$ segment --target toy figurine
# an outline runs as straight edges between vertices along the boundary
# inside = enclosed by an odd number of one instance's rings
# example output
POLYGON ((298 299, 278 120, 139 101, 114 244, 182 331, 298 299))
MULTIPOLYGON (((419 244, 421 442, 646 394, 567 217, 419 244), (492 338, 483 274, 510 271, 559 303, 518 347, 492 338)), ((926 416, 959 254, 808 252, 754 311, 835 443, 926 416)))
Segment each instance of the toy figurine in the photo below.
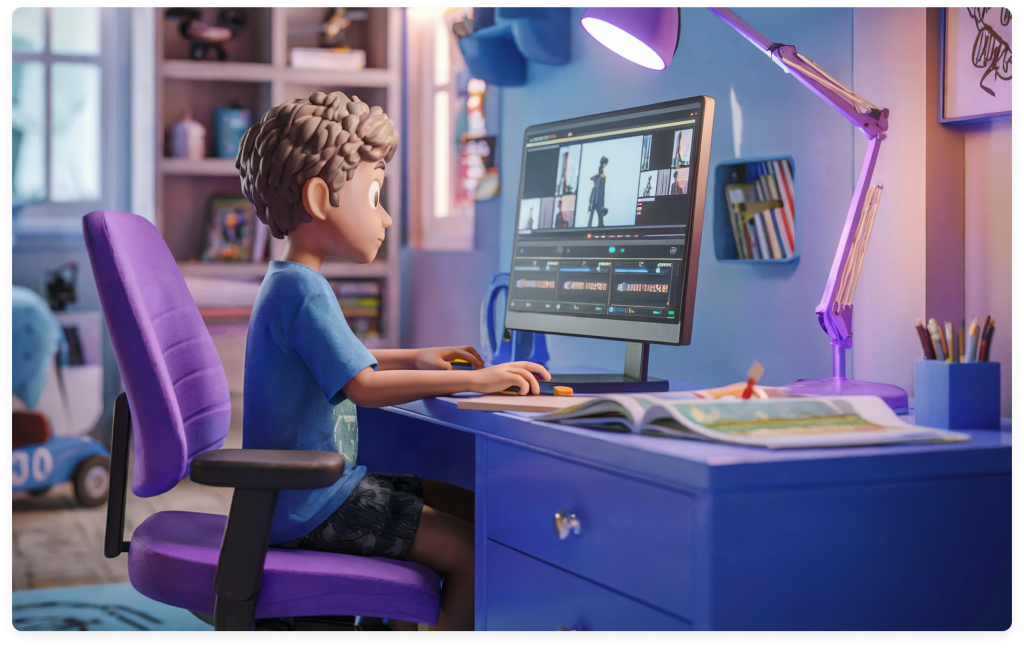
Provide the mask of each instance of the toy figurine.
POLYGON ((242 9, 223 9, 218 14, 218 24, 213 25, 200 22, 201 14, 198 9, 173 8, 166 11, 165 18, 177 18, 179 22, 179 34, 191 43, 190 53, 191 59, 200 60, 205 59, 208 52, 213 51, 219 60, 223 61, 227 58, 222 44, 231 40, 246 25, 246 12, 242 9))
POLYGON ((393 220, 380 202, 386 167, 396 152, 400 137, 392 120, 381 109, 344 94, 316 92, 305 99, 291 99, 271 109, 242 137, 236 162, 244 194, 274 237, 287 239, 283 260, 272 260, 254 304, 247 337, 244 382, 243 447, 340 451, 346 458, 345 474, 333 485, 324 489, 280 491, 270 536, 271 544, 314 550, 405 559, 424 563, 444 575, 438 629, 471 629, 473 625, 473 494, 458 487, 413 476, 370 473, 357 464, 358 434, 355 406, 378 407, 464 391, 495 392, 517 385, 521 394, 539 393, 538 378, 551 379, 545 367, 531 362, 515 362, 485 368, 478 352, 470 346, 401 350, 368 350, 350 329, 331 286, 319 271, 325 256, 337 256, 356 263, 373 262, 393 220), (476 371, 452 371, 452 360, 468 362, 476 371))
POLYGON ((341 48, 346 47, 346 30, 354 21, 367 20, 368 12, 364 10, 356 10, 341 8, 332 8, 327 10, 324 21, 321 26, 318 42, 320 47, 331 48, 341 48))

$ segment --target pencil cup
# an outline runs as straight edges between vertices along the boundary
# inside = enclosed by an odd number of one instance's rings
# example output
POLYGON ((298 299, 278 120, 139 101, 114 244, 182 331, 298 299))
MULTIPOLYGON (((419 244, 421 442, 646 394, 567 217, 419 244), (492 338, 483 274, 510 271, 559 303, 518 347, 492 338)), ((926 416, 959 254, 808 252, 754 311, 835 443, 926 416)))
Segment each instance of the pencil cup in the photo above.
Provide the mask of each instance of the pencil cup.
POLYGON ((937 360, 917 359, 915 363, 914 373, 915 406, 916 424, 924 426, 951 429, 1000 429, 1000 364, 995 362, 950 363, 937 360))

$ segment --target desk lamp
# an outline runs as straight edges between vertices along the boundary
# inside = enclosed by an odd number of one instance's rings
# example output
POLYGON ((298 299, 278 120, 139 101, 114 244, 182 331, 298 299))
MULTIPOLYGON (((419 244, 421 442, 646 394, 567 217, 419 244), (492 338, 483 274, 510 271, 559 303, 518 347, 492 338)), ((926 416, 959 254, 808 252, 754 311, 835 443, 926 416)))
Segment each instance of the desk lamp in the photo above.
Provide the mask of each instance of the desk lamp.
MULTIPOLYGON (((846 377, 846 350, 853 344, 852 321, 854 296, 882 190, 881 185, 870 186, 870 182, 880 146, 888 128, 888 109, 880 109, 828 74, 808 58, 798 53, 795 46, 771 42, 731 10, 723 8, 709 8, 712 12, 772 59, 777 64, 839 112, 868 138, 867 151, 850 205, 846 221, 822 298, 816 309, 820 326, 830 336, 833 354, 833 372, 830 378, 797 381, 787 386, 793 394, 816 396, 843 395, 877 395, 896 411, 905 412, 908 406, 907 393, 897 386, 853 380, 846 377)), ((662 70, 669 65, 678 42, 680 17, 678 8, 587 8, 580 17, 583 28, 602 44, 627 59, 651 69, 662 70)))

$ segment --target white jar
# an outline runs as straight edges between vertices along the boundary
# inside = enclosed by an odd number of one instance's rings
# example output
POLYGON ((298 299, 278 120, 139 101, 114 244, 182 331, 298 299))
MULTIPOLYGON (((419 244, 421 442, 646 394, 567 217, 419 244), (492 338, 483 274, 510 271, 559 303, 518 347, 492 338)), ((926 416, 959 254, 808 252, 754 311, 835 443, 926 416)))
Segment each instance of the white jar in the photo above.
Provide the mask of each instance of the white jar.
POLYGON ((170 156, 176 158, 203 159, 206 155, 206 129, 202 124, 192 119, 187 112, 183 119, 170 127, 169 138, 169 150, 170 156))

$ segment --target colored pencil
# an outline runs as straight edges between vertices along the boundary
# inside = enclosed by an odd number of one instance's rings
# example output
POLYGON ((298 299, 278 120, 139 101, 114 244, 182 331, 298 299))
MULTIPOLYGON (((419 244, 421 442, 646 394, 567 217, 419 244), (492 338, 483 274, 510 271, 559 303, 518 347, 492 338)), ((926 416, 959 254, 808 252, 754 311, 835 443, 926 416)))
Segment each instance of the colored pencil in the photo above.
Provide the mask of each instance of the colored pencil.
POLYGON ((966 351, 965 340, 965 335, 966 325, 965 320, 963 317, 961 320, 961 325, 959 333, 959 354, 960 352, 959 360, 961 363, 966 361, 965 356, 966 351))
POLYGON ((934 349, 933 348, 929 336, 922 323, 920 318, 917 318, 915 327, 917 331, 923 348, 924 354, 926 359, 935 359, 934 349))
MULTIPOLYGON (((937 326, 939 334, 939 338, 942 352, 940 359, 944 361, 949 361, 949 348, 946 337, 944 333, 944 326, 937 326)), ((944 324, 948 327, 948 321, 944 324)))
POLYGON ((932 343, 935 359, 942 360, 944 359, 942 355, 941 335, 938 324, 934 317, 928 320, 928 329, 932 343))

